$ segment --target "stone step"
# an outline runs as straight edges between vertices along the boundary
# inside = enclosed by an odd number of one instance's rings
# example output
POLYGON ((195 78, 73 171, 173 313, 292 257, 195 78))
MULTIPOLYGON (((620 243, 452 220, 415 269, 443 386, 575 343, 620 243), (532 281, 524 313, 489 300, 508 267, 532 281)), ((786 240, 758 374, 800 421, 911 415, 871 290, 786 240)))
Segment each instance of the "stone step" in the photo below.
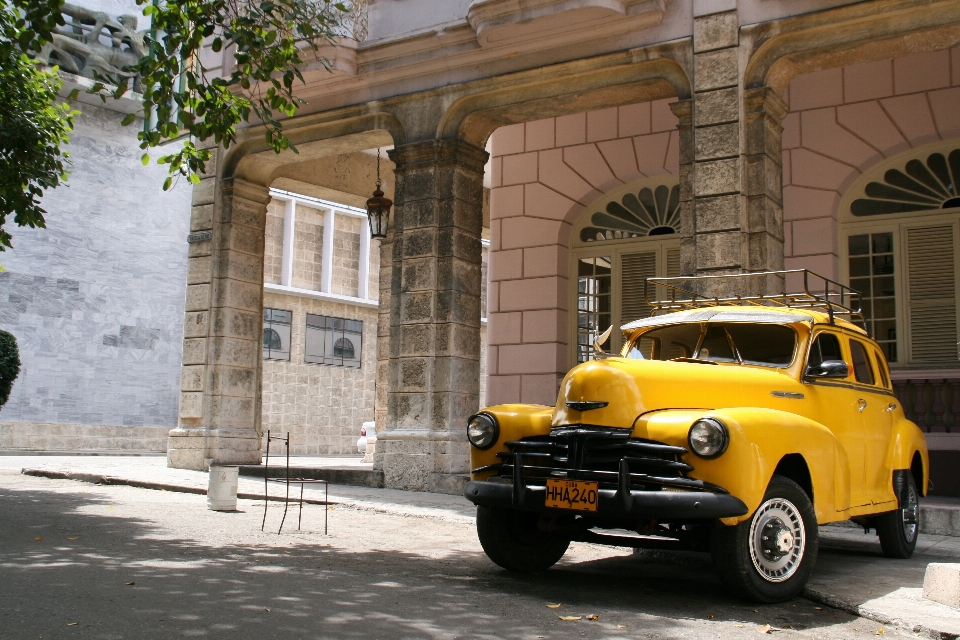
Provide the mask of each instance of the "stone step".
POLYGON ((921 533, 936 535, 960 536, 960 498, 938 497, 921 498, 920 509, 920 529, 921 533))

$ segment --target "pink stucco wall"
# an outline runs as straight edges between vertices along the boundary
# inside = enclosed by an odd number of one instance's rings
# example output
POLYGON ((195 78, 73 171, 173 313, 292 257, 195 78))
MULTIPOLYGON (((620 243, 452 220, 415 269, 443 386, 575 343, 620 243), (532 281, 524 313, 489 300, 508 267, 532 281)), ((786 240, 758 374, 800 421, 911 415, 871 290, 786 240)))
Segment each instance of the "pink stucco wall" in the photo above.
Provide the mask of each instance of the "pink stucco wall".
POLYGON ((522 402, 554 405, 559 381, 568 369, 569 234, 588 204, 606 192, 638 178, 679 171, 677 120, 668 106, 669 99, 508 126, 497 130, 492 137, 491 243, 488 326, 488 403, 522 402))
POLYGON ((960 137, 960 48, 823 71, 798 77, 791 84, 785 97, 791 109, 783 122, 783 159, 785 268, 808 268, 829 277, 838 276, 839 234, 837 207, 844 192, 862 173, 891 156, 931 142, 960 137))

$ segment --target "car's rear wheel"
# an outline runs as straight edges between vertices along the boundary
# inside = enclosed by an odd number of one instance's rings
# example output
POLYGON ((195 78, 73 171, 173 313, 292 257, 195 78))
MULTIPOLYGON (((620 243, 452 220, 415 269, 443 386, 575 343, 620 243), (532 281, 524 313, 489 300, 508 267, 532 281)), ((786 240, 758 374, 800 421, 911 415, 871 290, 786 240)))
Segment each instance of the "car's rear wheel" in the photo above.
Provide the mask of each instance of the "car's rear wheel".
POLYGON ((774 475, 758 508, 750 518, 733 527, 721 526, 711 532, 711 553, 721 581, 743 596, 759 602, 780 602, 795 597, 806 585, 816 560, 818 545, 818 533, 816 516, 809 498, 802 488, 790 479, 774 475))
POLYGON ((890 558, 906 559, 911 557, 916 547, 919 530, 919 495, 912 475, 907 474, 906 501, 896 510, 882 514, 877 517, 877 531, 884 555, 890 558))
POLYGON ((484 551, 493 562, 507 570, 531 573, 537 573, 548 569, 561 559, 569 545, 571 539, 558 532, 541 531, 539 527, 540 514, 533 512, 478 506, 476 522, 479 540, 484 551))

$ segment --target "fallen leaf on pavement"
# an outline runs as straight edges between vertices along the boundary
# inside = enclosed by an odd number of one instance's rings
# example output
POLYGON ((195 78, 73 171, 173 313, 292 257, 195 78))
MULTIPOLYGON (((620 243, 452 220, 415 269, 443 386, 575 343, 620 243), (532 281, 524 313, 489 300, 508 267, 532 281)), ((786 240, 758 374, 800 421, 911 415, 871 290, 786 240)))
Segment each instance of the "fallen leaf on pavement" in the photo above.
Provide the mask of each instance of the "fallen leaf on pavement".
POLYGON ((270 609, 269 608, 265 608, 264 611, 266 612, 270 612, 270 609))
POLYGON ((560 607, 562 605, 559 603, 555 603, 557 604, 546 604, 547 608, 555 609, 560 607))
POLYGON ((582 619, 582 616, 558 616, 559 619, 565 621, 578 621, 582 619))
POLYGON ((126 586, 134 586, 136 582, 132 581, 130 582, 125 583, 126 586))
POLYGON ((599 621, 599 619, 600 619, 598 615, 589 615, 585 618, 588 620, 593 621, 599 621))
POLYGON ((37 536, 39 537, 35 537, 35 541, 42 541, 43 539, 44 538, 37 536))
POLYGON ((713 614, 708 614, 706 618, 712 620, 716 618, 715 617, 713 614))
POLYGON ((737 629, 738 628, 742 628, 745 626, 741 624, 737 625, 735 625, 737 629))
POLYGON ((75 622, 71 623, 67 623, 66 626, 76 626, 80 623, 78 622, 75 622))
POLYGON ((623 629, 627 627, 624 625, 617 625, 618 630, 619 629, 623 629))
POLYGON ((79 536, 77 537, 72 537, 66 538, 70 541, 78 540, 79 536))
POLYGON ((885 629, 881 628, 877 630, 876 635, 881 635, 885 633, 885 629))
POLYGON ((818 611, 822 611, 824 609, 821 607, 815 607, 814 609, 818 611))
POLYGON ((766 634, 770 634, 773 630, 773 626, 772 628, 770 624, 766 624, 756 629, 757 632, 759 633, 766 634))

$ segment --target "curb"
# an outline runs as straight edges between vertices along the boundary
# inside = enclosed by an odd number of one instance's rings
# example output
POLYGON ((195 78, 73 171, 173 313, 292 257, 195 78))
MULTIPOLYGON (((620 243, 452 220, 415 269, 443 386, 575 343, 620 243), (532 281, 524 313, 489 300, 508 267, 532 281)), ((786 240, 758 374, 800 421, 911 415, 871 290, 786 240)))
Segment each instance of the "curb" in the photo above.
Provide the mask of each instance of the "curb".
MULTIPOLYGON (((331 484, 335 484, 373 488, 384 488, 383 472, 362 469, 343 469, 319 467, 298 467, 290 466, 290 478, 300 478, 324 480, 331 484)), ((263 478, 267 470, 263 465, 240 465, 238 474, 248 477, 263 478)), ((286 478, 286 466, 269 466, 269 478, 286 478)))
MULTIPOLYGON (((64 479, 103 485, 129 486, 139 488, 202 495, 207 495, 206 489, 155 482, 141 481, 102 475, 73 472, 66 472, 44 469, 33 469, 25 468, 21 470, 21 475, 54 479, 64 479)), ((260 494, 242 493, 238 492, 237 497, 240 499, 263 500, 264 496, 260 494)), ((327 504, 334 505, 339 503, 332 501, 328 502, 304 497, 302 503, 307 504, 322 505, 327 504)), ((276 496, 270 496, 269 501, 299 503, 299 498, 292 498, 288 499, 276 496)))
POLYGON ((958 640, 958 634, 942 631, 928 627, 922 624, 914 624, 901 618, 889 616, 855 604, 836 596, 830 595, 806 586, 800 595, 809 600, 866 619, 882 624, 896 627, 921 636, 935 640, 958 640))

